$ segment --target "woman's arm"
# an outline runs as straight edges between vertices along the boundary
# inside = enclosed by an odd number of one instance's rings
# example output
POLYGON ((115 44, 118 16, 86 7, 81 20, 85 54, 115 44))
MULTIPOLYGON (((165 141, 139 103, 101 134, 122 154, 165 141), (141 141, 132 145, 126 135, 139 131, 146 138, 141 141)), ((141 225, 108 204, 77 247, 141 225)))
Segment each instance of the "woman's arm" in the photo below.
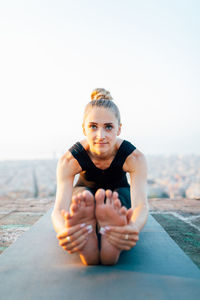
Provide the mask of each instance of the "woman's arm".
POLYGON ((60 158, 57 165, 57 188, 56 199, 52 214, 51 215, 53 226, 57 234, 57 237, 62 248, 70 253, 73 253, 79 251, 85 245, 86 241, 85 237, 88 235, 88 231, 86 227, 81 224, 76 225, 68 228, 66 225, 65 216, 69 212, 72 196, 74 176, 81 172, 81 168, 78 163, 74 158, 69 151, 65 155, 60 158), (71 241, 69 244, 67 237, 70 236, 71 241))
POLYGON ((65 180, 67 181, 65 182, 58 182, 57 187, 56 198, 55 203, 52 214, 51 215, 53 226, 55 230, 57 233, 63 231, 61 230, 65 229, 65 221, 62 214, 62 210, 64 210, 69 211, 72 195, 72 190, 73 180, 70 178, 65 180))
POLYGON ((145 157, 141 152, 137 150, 138 154, 137 152, 134 156, 133 154, 128 158, 127 163, 127 167, 129 171, 130 175, 130 182, 131 202, 131 206, 133 210, 133 214, 132 215, 131 220, 134 224, 140 233, 146 222, 148 217, 149 207, 147 197, 147 165, 145 157))
POLYGON ((54 228, 57 233, 61 231, 65 226, 65 222, 63 217, 61 213, 62 210, 66 210, 69 211, 72 196, 73 184, 74 178, 76 174, 80 172, 80 167, 69 151, 61 157, 58 162, 57 167, 56 173, 57 181, 57 187, 56 198, 53 210, 52 215, 51 215, 54 228))

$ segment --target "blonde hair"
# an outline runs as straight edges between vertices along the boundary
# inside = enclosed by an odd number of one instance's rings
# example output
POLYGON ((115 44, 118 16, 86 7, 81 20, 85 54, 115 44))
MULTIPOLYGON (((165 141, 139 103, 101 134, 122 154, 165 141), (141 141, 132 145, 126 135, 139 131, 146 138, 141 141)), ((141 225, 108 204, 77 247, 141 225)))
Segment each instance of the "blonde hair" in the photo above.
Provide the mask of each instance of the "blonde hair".
POLYGON ((93 90, 91 94, 91 100, 98 100, 100 99, 113 100, 113 99, 109 91, 108 91, 103 88, 97 88, 93 90))
POLYGON ((113 99, 109 91, 108 91, 103 88, 97 88, 93 90, 91 94, 91 100, 86 106, 84 111, 84 115, 83 122, 84 122, 87 115, 91 110, 94 107, 103 107, 103 108, 111 110, 114 114, 118 121, 119 126, 121 123, 121 119, 119 110, 116 104, 112 101, 113 99))

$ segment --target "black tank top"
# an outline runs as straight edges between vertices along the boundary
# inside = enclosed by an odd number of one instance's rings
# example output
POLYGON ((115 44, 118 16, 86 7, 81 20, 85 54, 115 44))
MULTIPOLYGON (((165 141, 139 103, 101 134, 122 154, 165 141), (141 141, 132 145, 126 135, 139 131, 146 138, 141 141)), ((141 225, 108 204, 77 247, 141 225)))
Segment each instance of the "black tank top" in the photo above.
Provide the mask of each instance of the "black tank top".
POLYGON ((82 171, 79 176, 78 183, 77 181, 76 186, 84 186, 96 190, 100 188, 113 190, 119 187, 128 187, 130 186, 127 180, 126 173, 122 168, 126 158, 137 148, 129 142, 125 140, 121 144, 117 152, 117 153, 109 167, 107 169, 103 170, 95 166, 95 165, 90 158, 87 152, 80 142, 78 142, 72 146, 69 150, 78 162, 82 169, 82 171))

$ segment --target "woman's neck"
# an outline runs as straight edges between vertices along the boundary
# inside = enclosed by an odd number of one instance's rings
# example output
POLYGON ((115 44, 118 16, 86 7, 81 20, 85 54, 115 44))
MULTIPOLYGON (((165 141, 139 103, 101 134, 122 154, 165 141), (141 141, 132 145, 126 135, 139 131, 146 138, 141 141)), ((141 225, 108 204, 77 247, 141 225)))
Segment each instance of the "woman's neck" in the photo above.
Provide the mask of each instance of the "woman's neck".
POLYGON ((107 161, 112 160, 115 156, 117 152, 119 147, 123 140, 119 139, 117 139, 116 142, 112 148, 108 149, 109 150, 103 153, 99 153, 92 149, 89 144, 87 140, 85 140, 81 141, 85 149, 92 160, 98 161, 102 161, 107 160, 107 161))
POLYGON ((90 158, 96 161, 103 161, 112 159, 116 154, 117 150, 116 146, 115 148, 114 146, 112 150, 111 148, 110 151, 103 153, 99 153, 101 154, 94 152, 96 151, 91 151, 91 149, 90 149, 87 151, 89 156, 90 156, 90 158))

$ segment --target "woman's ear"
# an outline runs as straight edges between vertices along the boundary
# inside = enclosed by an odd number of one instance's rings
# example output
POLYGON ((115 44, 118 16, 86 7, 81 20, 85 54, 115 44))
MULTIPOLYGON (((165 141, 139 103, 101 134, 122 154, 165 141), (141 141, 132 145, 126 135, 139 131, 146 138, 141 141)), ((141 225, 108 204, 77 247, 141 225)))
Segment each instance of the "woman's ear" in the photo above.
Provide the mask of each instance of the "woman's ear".
POLYGON ((85 136, 86 136, 84 122, 82 125, 83 133, 85 136))
POLYGON ((122 123, 121 125, 121 122, 118 128, 117 136, 119 136, 121 132, 122 123))

